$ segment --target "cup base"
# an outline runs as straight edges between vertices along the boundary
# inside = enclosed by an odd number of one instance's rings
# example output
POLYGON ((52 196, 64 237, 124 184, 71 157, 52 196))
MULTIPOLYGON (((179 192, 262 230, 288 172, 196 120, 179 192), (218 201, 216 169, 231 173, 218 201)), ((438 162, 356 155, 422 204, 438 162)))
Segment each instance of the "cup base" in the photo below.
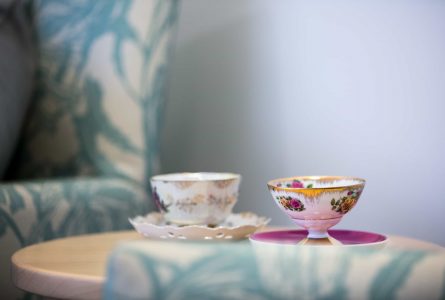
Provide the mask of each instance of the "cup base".
POLYGON ((321 246, 336 246, 343 245, 341 242, 329 236, 325 238, 306 238, 297 243, 299 244, 297 245, 302 245, 321 246))
POLYGON ((340 222, 340 220, 343 218, 341 217, 337 218, 325 219, 314 220, 296 219, 292 219, 296 224, 308 230, 308 234, 307 238, 310 239, 325 239, 329 238, 328 229, 340 222))

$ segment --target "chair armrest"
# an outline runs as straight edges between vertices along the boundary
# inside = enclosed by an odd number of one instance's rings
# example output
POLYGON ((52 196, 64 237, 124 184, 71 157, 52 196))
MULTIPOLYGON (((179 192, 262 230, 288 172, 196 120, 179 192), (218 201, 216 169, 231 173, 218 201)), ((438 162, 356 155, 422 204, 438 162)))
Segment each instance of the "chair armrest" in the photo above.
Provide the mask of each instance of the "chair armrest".
POLYGON ((46 240, 73 235, 105 231, 129 229, 128 217, 146 213, 153 207, 144 187, 132 181, 113 178, 72 178, 74 179, 54 180, 4 184, 0 184, 0 292, 7 299, 11 299, 21 297, 22 293, 13 287, 9 277, 10 257, 15 251, 24 246, 46 240))
POLYGON ((5 184, 0 184, 0 241, 3 246, 6 239, 17 246, 25 246, 41 241, 61 237, 80 234, 116 230, 121 230, 131 228, 127 218, 139 214, 144 214, 152 207, 144 187, 130 180, 111 178, 72 178, 74 179, 55 180, 5 184))

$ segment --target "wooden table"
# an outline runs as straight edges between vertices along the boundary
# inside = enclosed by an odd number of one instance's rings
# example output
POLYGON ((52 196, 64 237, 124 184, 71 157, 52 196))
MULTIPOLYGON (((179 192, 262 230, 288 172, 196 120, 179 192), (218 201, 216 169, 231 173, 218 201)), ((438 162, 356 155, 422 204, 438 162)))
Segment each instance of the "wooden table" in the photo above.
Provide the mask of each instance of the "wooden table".
MULTIPOLYGON (((100 299, 102 287, 105 279, 106 265, 107 258, 113 247, 121 242, 142 239, 140 235, 134 231, 123 231, 98 234, 86 235, 59 239, 29 246, 17 251, 12 257, 12 280, 17 287, 26 291, 52 298, 67 299, 100 299)), ((387 248, 422 249, 436 251, 444 251, 443 247, 430 243, 398 236, 390 236, 387 248)))

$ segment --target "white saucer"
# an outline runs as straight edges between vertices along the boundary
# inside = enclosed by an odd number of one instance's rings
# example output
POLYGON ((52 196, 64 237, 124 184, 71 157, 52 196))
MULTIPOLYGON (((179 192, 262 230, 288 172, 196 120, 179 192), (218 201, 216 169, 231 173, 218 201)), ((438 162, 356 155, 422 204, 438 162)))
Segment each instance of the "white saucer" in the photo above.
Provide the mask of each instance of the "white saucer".
POLYGON ((215 227, 209 227, 206 225, 191 225, 183 226, 167 223, 162 214, 158 212, 153 212, 143 216, 138 216, 129 220, 137 232, 146 237, 161 239, 199 240, 237 240, 247 238, 253 233, 269 223, 270 219, 258 216, 251 212, 247 212, 235 214, 230 214, 224 222, 215 227))

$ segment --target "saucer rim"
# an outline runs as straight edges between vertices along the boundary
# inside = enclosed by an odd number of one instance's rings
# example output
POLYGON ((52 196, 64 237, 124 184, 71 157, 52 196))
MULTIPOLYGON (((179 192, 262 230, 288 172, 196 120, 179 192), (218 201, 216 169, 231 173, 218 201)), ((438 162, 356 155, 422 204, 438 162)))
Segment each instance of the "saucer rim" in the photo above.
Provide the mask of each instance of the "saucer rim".
MULTIPOLYGON (((385 239, 377 242, 363 243, 359 244, 354 244, 330 245, 329 248, 335 247, 339 248, 352 247, 358 247, 373 246, 384 245, 388 243, 389 239, 387 235, 379 233, 368 231, 359 230, 341 229, 332 229, 331 231, 344 231, 373 234, 381 236, 385 239)), ((249 241, 256 243, 259 243, 271 245, 295 246, 300 247, 324 247, 322 248, 328 247, 325 245, 299 245, 298 243, 294 244, 288 243, 282 243, 274 241, 261 241, 254 238, 254 235, 258 234, 275 232, 292 231, 307 231, 304 229, 283 229, 279 230, 274 230, 270 231, 256 232, 252 233, 249 237, 249 241)))
POLYGON ((133 224, 142 225, 148 225, 160 229, 184 230, 197 228, 212 231, 217 231, 222 229, 229 230, 237 230, 243 228, 261 228, 268 225, 272 219, 264 216, 260 216, 252 212, 248 212, 232 213, 228 216, 245 214, 247 213, 255 215, 257 218, 262 220, 262 222, 258 224, 247 224, 236 226, 224 226, 220 225, 213 227, 209 227, 206 225, 201 224, 185 225, 182 226, 170 224, 168 225, 161 225, 144 221, 145 222, 137 222, 133 221, 138 217, 146 218, 148 215, 157 214, 163 216, 163 214, 159 212, 151 212, 143 216, 138 215, 132 218, 127 218, 134 228, 136 226, 133 224))

